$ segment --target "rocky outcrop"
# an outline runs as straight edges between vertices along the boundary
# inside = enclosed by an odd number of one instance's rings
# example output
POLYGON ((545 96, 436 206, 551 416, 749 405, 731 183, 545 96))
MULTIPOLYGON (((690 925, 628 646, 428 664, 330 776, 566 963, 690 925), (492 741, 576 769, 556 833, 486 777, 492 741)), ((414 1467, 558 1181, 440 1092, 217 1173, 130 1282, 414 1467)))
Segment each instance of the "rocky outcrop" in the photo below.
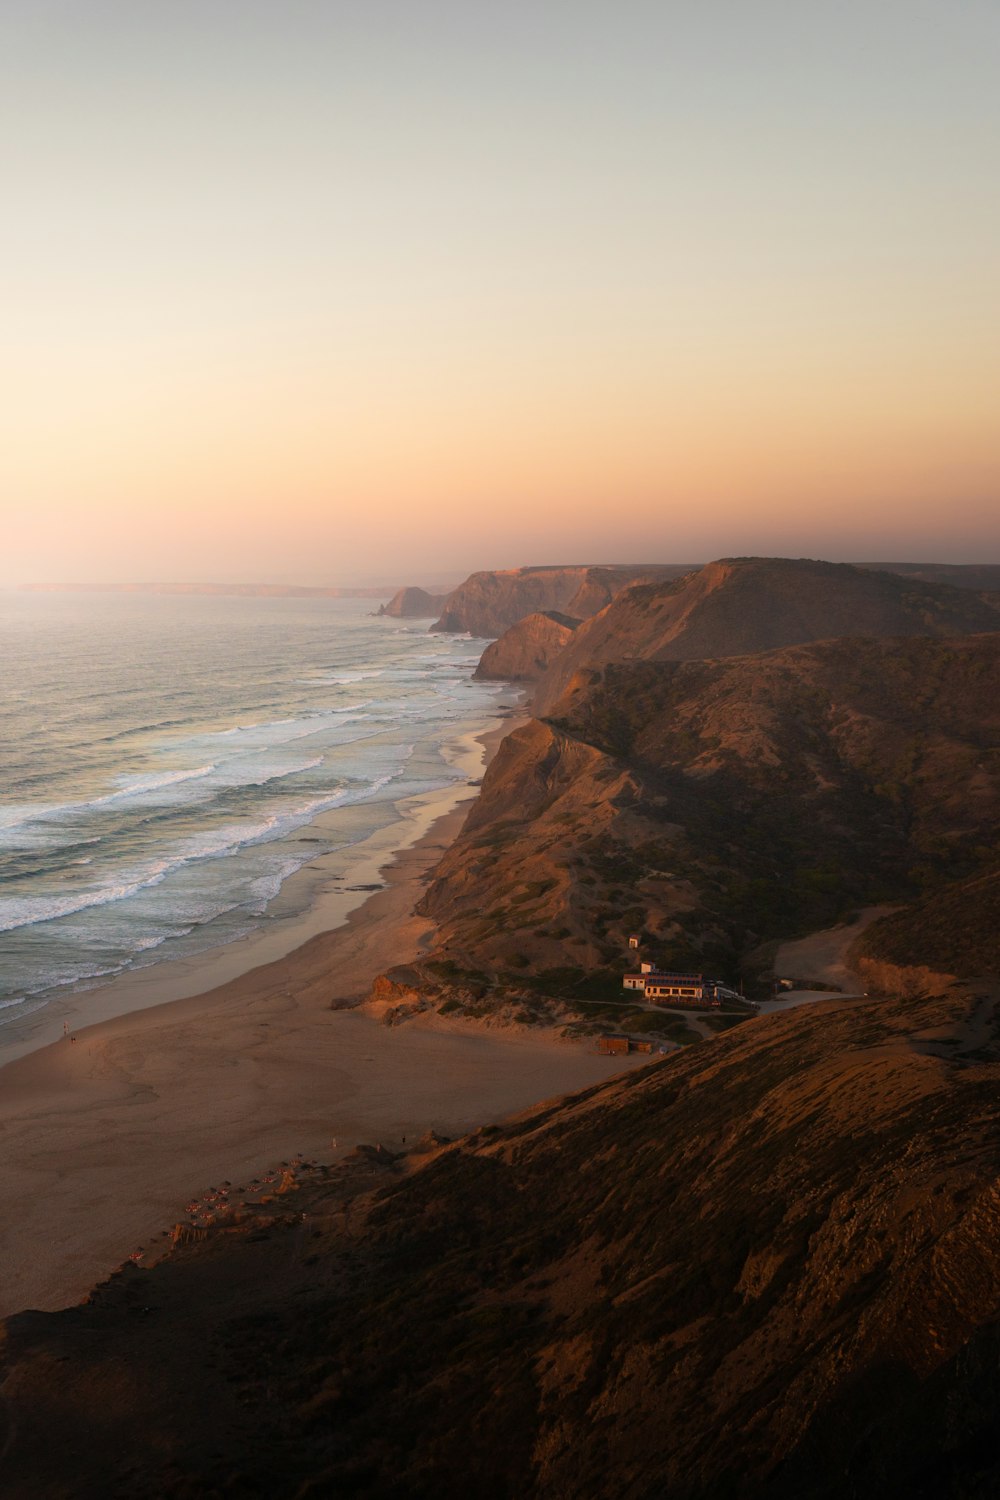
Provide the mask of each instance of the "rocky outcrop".
POLYGON ((527 614, 557 610, 578 618, 604 606, 617 591, 638 579, 673 577, 689 571, 688 565, 662 565, 554 566, 526 567, 512 570, 476 572, 447 597, 439 620, 430 628, 441 632, 467 632, 476 637, 497 637, 527 614))
POLYGON ((432 594, 421 588, 412 586, 400 589, 387 604, 380 607, 378 614, 398 618, 437 618, 448 596, 432 594))
POLYGON ((64 1314, 25 1314, 7 1321, 0 1347, 4 1432, 0 1480, 6 1500, 62 1495, 78 1497, 261 1494, 281 1500, 303 1495, 597 1497, 671 1496, 671 1500, 895 1500, 899 1495, 984 1500, 1000 1488, 995 1412, 1000 1401, 1000 1170, 996 1001, 977 990, 912 1001, 818 1005, 756 1021, 644 1068, 402 1161, 391 1150, 360 1152, 242 1224, 212 1230, 149 1271, 129 1269, 64 1314))
POLYGON ((850 566, 807 560, 752 558, 716 561, 684 579, 631 586, 598 615, 584 624, 540 683, 533 700, 538 713, 550 713, 578 673, 592 672, 608 663, 638 659, 658 661, 730 657, 834 637, 944 636, 1000 629, 1000 594, 991 603, 971 592, 850 566))
POLYGON ((519 621, 486 648, 474 674, 477 679, 493 680, 536 681, 550 666, 580 623, 579 619, 553 611, 528 615, 519 621))

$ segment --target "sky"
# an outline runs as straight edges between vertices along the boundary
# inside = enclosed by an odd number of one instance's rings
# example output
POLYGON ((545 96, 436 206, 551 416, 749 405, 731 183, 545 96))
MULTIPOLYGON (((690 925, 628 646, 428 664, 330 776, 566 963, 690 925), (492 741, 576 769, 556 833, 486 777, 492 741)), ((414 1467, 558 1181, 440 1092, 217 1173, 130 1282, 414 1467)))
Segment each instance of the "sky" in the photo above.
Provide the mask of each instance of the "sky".
POLYGON ((747 552, 886 560, 1000 561, 1000 5, 990 0, 374 0, 0 0, 0 582, 165 580, 329 583, 448 580, 472 568, 563 561, 692 561, 747 552))

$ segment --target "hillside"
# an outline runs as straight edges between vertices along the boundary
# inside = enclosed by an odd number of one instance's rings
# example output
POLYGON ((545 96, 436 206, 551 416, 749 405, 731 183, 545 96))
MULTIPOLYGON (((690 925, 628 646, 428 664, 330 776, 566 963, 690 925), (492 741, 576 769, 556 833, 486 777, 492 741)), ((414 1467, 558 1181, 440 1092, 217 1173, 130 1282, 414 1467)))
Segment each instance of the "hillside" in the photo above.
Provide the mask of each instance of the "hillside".
POLYGON ((475 637, 496 637, 527 615, 555 610, 580 619, 604 607, 620 589, 641 579, 672 578, 690 571, 689 565, 542 566, 474 573, 447 596, 440 619, 430 628, 435 631, 468 632, 475 637))
POLYGON ((1000 563, 966 564, 877 562, 857 565, 867 568, 895 573, 929 583, 940 583, 981 592, 987 591, 1000 592, 1000 563))
POLYGON ((134 1500, 226 1495, 512 1500, 662 1500, 988 1500, 1000 1485, 994 1418, 1000 1395, 1000 1160, 997 1004, 992 995, 959 991, 917 1002, 812 1007, 755 1021, 724 1037, 445 1147, 426 1141, 414 1171, 384 1152, 363 1152, 340 1169, 300 1174, 301 1186, 200 1239, 191 1235, 155 1270, 122 1272, 79 1308, 10 1318, 3 1333, 0 1486, 6 1500, 127 1496, 134 1500))
POLYGON ((592 672, 608 663, 636 659, 659 661, 730 657, 836 637, 946 636, 997 629, 1000 624, 1000 595, 990 601, 972 592, 840 564, 776 558, 718 560, 684 579, 633 586, 619 595, 601 613, 585 623, 539 684, 533 699, 536 713, 549 714, 579 673, 592 672))
POLYGON ((536 681, 550 666, 565 646, 580 623, 579 619, 554 611, 526 615, 486 648, 473 675, 482 680, 536 681))
POLYGON ((671 967, 705 967, 737 979, 748 953, 762 943, 828 927, 859 906, 911 899, 992 868, 1000 829, 1000 633, 954 639, 834 640, 746 657, 699 662, 631 663, 608 667, 556 721, 529 720, 504 739, 460 836, 441 860, 420 909, 439 922, 439 946, 420 970, 397 976, 410 1004, 417 995, 487 1011, 510 1000, 544 1009, 549 998, 586 999, 614 995, 630 933, 641 934, 645 953, 671 967))
POLYGON ((860 962, 874 992, 888 982, 898 987, 899 972, 912 966, 915 956, 920 964, 941 973, 964 978, 1000 977, 1000 871, 993 869, 984 874, 936 889, 933 894, 886 916, 867 929, 856 946, 855 959, 860 962))

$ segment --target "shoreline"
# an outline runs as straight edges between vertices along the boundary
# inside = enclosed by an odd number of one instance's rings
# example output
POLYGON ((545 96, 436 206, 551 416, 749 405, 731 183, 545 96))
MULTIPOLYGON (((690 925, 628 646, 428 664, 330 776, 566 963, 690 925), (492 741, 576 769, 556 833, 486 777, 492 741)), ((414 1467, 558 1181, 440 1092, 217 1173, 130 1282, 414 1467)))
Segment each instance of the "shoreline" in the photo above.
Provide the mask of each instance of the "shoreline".
MULTIPOLYGON (((0 1176, 4 1205, 0 1317, 31 1307, 55 1310, 80 1299, 138 1246, 185 1218, 184 1204, 214 1182, 246 1182, 264 1168, 299 1154, 331 1162, 367 1141, 399 1147, 433 1129, 452 1137, 621 1072, 625 1059, 599 1055, 547 1033, 479 1028, 421 1016, 420 1023, 388 1028, 362 1009, 332 1009, 333 1002, 363 997, 377 972, 417 957, 434 940, 435 925, 412 912, 425 879, 461 826, 475 788, 452 786, 447 813, 424 807, 408 842, 382 857, 384 887, 361 901, 338 927, 309 937, 291 952, 235 975, 211 991, 121 1008, 75 1034, 77 1039, 36 1047, 0 1069, 0 1176)), ((507 720, 479 737, 488 756, 512 726, 507 720)))
MULTIPOLYGON (((338 929, 388 883, 393 862, 428 836, 436 825, 475 797, 476 786, 499 740, 508 732, 509 717, 498 717, 486 727, 465 731, 446 744, 452 761, 466 777, 435 790, 404 798, 394 805, 398 816, 363 839, 314 858, 288 877, 252 932, 186 957, 167 959, 125 970, 103 982, 59 992, 27 1015, 0 1027, 0 1071, 20 1058, 63 1039, 65 1027, 74 1034, 105 1021, 150 1008, 208 994, 237 978, 288 957, 315 937, 338 929), (309 893, 291 915, 281 911, 303 892, 309 893)), ((323 827, 325 814, 319 814, 311 826, 323 827)))

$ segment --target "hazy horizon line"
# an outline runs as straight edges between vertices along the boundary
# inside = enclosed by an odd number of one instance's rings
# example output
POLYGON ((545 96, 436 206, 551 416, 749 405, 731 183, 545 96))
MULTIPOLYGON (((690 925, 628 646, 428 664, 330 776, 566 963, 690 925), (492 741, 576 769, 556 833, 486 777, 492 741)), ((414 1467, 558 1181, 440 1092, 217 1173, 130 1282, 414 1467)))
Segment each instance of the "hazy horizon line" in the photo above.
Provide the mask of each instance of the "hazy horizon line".
POLYGON ((19 592, 65 591, 70 592, 160 589, 282 589, 312 591, 364 589, 390 593, 401 588, 418 587, 430 592, 453 588, 473 574, 481 572, 507 573, 561 569, 684 567, 695 571, 714 562, 747 557, 839 563, 870 568, 889 567, 929 567, 966 568, 1000 566, 1000 555, 995 559, 958 560, 935 557, 905 558, 835 557, 801 553, 740 553, 725 553, 699 560, 660 558, 643 561, 631 559, 604 558, 581 561, 524 563, 511 566, 476 565, 465 570, 449 569, 436 578, 415 568, 413 575, 396 575, 391 579, 364 574, 334 577, 322 581, 298 578, 224 577, 165 578, 161 577, 58 578, 0 581, 0 590, 19 592))

